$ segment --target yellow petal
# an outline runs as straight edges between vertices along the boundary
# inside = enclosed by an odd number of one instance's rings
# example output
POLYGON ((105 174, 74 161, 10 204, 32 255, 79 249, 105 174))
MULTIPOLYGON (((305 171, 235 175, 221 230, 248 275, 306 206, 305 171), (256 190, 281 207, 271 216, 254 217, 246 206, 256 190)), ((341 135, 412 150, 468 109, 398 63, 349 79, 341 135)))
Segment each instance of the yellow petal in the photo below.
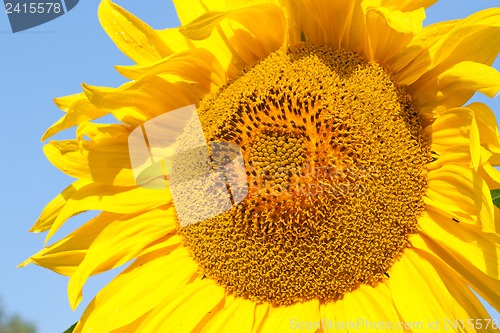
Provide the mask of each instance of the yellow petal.
POLYGON ((198 1, 191 1, 189 2, 181 0, 172 0, 175 7, 177 15, 182 25, 185 25, 206 13, 209 9, 204 2, 198 1))
POLYGON ((86 141, 80 142, 76 140, 52 141, 48 144, 44 146, 44 152, 48 160, 55 166, 68 175, 80 179, 84 179, 90 182, 120 186, 134 186, 136 183, 130 162, 130 160, 127 137, 117 137, 119 138, 107 140, 103 142, 92 142, 86 141))
POLYGON ((500 230, 500 209, 495 206, 494 212, 495 216, 495 224, 496 230, 500 230))
POLYGON ((279 332, 281 327, 281 329, 285 329, 290 326, 290 321, 291 317, 290 314, 294 305, 289 306, 283 306, 279 307, 269 306, 268 313, 259 332, 264 333, 279 332))
POLYGON ((67 108, 67 113, 62 117, 59 120, 46 130, 42 137, 42 141, 43 141, 56 134, 61 131, 77 125, 85 121, 96 119, 107 114, 107 112, 99 109, 92 105, 85 95, 81 92, 76 100, 71 99, 63 101, 66 103, 71 103, 69 106, 61 104, 61 107, 67 108))
POLYGON ((476 13, 463 20, 450 22, 446 22, 428 27, 424 31, 424 35, 430 34, 432 38, 428 41, 420 39, 415 43, 410 44, 409 47, 417 50, 418 55, 404 68, 399 68, 395 77, 401 84, 410 85, 408 90, 417 89, 419 85, 424 84, 430 80, 437 77, 452 66, 464 61, 469 61, 491 65, 500 50, 500 8, 491 8, 476 13))
POLYGON ((488 185, 488 186, 491 190, 500 188, 500 171, 493 166, 488 163, 486 163, 482 165, 480 171, 479 169, 479 174, 481 175, 488 185))
POLYGON ((144 320, 145 315, 135 320, 131 323, 127 324, 127 325, 111 331, 109 332, 113 333, 133 333, 137 332, 138 329, 144 320))
POLYGON ((207 39, 211 35, 215 28, 219 25, 222 20, 227 18, 234 14, 235 11, 238 12, 238 9, 233 11, 228 11, 220 12, 212 11, 205 13, 188 24, 182 27, 180 31, 187 37, 192 40, 200 40, 207 39))
POLYGON ((382 2, 381 0, 381 5, 386 7, 395 9, 403 11, 412 11, 423 7, 424 8, 430 7, 432 5, 438 1, 436 0, 383 0, 382 2))
POLYGON ((168 46, 168 48, 172 51, 172 55, 176 53, 185 51, 191 49, 195 47, 193 43, 180 32, 180 27, 173 28, 169 28, 161 30, 156 31, 157 35, 161 38, 164 44, 168 46))
POLYGON ((226 77, 219 62, 211 53, 204 49, 191 49, 174 54, 159 61, 146 65, 124 66, 117 66, 117 70, 123 75, 130 79, 137 80, 142 78, 148 75, 165 74, 175 75, 187 81, 196 82, 208 90, 214 90, 226 83, 226 77))
MULTIPOLYGON (((441 331, 464 332, 461 328, 453 328, 447 321, 483 318, 490 318, 479 301, 472 293, 464 282, 451 270, 444 265, 434 266, 427 258, 427 253, 416 252, 419 250, 407 250, 401 259, 391 268, 391 277, 388 283, 396 307, 404 322, 410 324, 413 331, 441 331)), ((469 332, 475 332, 474 328, 470 329, 469 332)))
POLYGON ((139 328, 139 331, 146 332, 186 332, 197 331, 203 327, 205 321, 210 319, 213 315, 219 311, 223 304, 222 301, 224 297, 224 289, 214 281, 209 279, 197 280, 187 285, 180 288, 168 296, 164 302, 150 313, 139 328))
POLYGON ((119 121, 137 126, 148 120, 172 110, 189 105, 199 103, 199 100, 209 91, 191 82, 178 82, 172 83, 165 80, 158 76, 147 76, 137 81, 128 83, 118 88, 95 87, 83 84, 85 93, 91 102, 100 109, 113 114, 119 121))
POLYGON ((300 302, 293 305, 290 314, 291 317, 288 324, 288 330, 279 329, 280 332, 292 332, 298 329, 304 328, 303 329, 312 331, 321 327, 321 323, 320 306, 318 300, 311 300, 306 302, 300 302))
POLYGON ((271 306, 267 317, 263 323, 261 331, 263 333, 278 332, 315 331, 320 328, 321 324, 320 306, 318 299, 305 302, 299 302, 289 306, 279 306, 277 307, 271 306))
POLYGON ((411 11, 392 10, 383 6, 378 7, 371 7, 367 8, 367 12, 373 11, 378 12, 386 19, 387 25, 395 31, 399 33, 411 35, 419 33, 422 29, 423 21, 425 18, 425 12, 423 8, 419 8, 411 11))
POLYGON ((157 251, 169 248, 174 248, 178 246, 180 243, 181 245, 183 241, 182 237, 175 233, 169 232, 171 233, 167 234, 156 241, 150 244, 142 250, 140 252, 139 257, 144 256, 157 251))
POLYGON ((321 304, 320 309, 321 320, 323 328, 324 333, 347 333, 350 325, 348 318, 344 312, 344 307, 342 301, 338 301, 334 302, 326 302, 325 304, 321 304))
POLYGON ((80 321, 74 331, 75 333, 86 332, 105 333, 124 326, 132 322, 156 308, 163 302, 169 299, 169 295, 188 282, 195 273, 197 268, 196 264, 189 256, 187 249, 182 247, 175 249, 169 248, 157 251, 144 256, 140 257, 99 292, 86 309, 80 321))
POLYGON ((450 21, 439 22, 424 27, 401 52, 391 58, 387 62, 388 67, 390 68, 392 73, 395 73, 395 78, 402 84, 410 84, 414 82, 426 72, 427 68, 426 66, 413 66, 412 61, 422 61, 421 57, 428 60, 425 64, 431 63, 426 51, 437 43, 444 36, 458 24, 459 24, 460 20, 452 20, 450 21))
MULTIPOLYGON (((278 6, 270 6, 269 8, 255 9, 257 16, 250 16, 243 14, 236 17, 223 20, 220 25, 220 31, 225 34, 232 50, 234 55, 233 62, 242 64, 246 67, 251 67, 261 60, 265 58, 270 54, 286 44, 286 24, 284 16, 281 10, 278 6)), ((228 77, 234 77, 234 75, 228 73, 228 77)))
POLYGON ((214 332, 212 333, 227 332, 239 332, 244 333, 259 332, 262 323, 269 307, 269 303, 256 303, 250 300, 229 295, 226 295, 225 300, 224 307, 217 312, 207 323, 203 325, 201 332, 205 333, 214 332))
POLYGON ((175 229, 175 212, 172 207, 167 210, 161 209, 157 209, 132 215, 128 215, 118 219, 104 228, 91 244, 84 259, 70 279, 68 286, 68 295, 71 307, 75 309, 81 300, 82 294, 82 289, 88 277, 99 271, 113 269, 120 266, 136 257, 145 247, 153 243, 162 237, 168 234, 175 229))
POLYGON ((421 83, 410 91, 417 97, 416 103, 417 107, 424 109, 433 109, 437 107, 446 108, 461 106, 476 92, 480 92, 490 97, 494 97, 500 90, 500 72, 490 66, 470 61, 464 61, 453 66, 426 83, 421 83))
POLYGON ((100 143, 105 142, 109 140, 114 139, 124 138, 129 136, 133 128, 123 124, 99 124, 85 121, 78 126, 76 130, 76 137, 79 141, 83 141, 85 136, 94 143, 100 143))
POLYGON ((74 94, 60 97, 54 98, 54 102, 62 111, 67 112, 68 110, 71 106, 72 105, 78 101, 86 99, 86 95, 82 92, 80 93, 74 94))
MULTIPOLYGON (((363 51, 366 29, 366 19, 361 0, 345 1, 333 1, 323 0, 319 1, 309 0, 290 2, 290 15, 294 25, 297 32, 304 35, 306 41, 314 43, 324 43, 351 50, 358 51, 363 51)), ((292 36, 291 40, 300 40, 300 36, 292 36)))
POLYGON ((473 110, 478 125, 480 137, 481 144, 495 144, 500 146, 500 140, 498 131, 498 127, 496 117, 492 110, 486 105, 482 103, 476 102, 466 106, 469 109, 473 110))
POLYGON ((423 8, 410 12, 404 12, 383 7, 368 7, 366 10, 366 16, 367 36, 364 53, 370 60, 375 60, 382 64, 386 64, 387 60, 400 52, 411 40, 415 34, 419 33, 422 28, 423 21, 425 18, 425 12, 423 8))
MULTIPOLYGON (((471 295, 468 285, 497 310, 500 306, 500 299, 499 295, 500 285, 500 281, 492 278, 488 276, 466 261, 457 261, 455 257, 443 249, 440 245, 435 242, 430 241, 427 237, 419 234, 415 234, 410 237, 410 242, 417 252, 429 262, 432 266, 441 271, 445 271, 446 275, 443 274, 443 279, 447 284, 449 289, 453 289, 453 286, 460 286, 462 292, 471 295), (454 279, 446 279, 444 276, 454 274, 454 279), (455 283, 457 277, 463 283, 455 283), (468 286, 463 289, 463 285, 468 286)), ((479 315, 475 318, 487 318, 490 316, 482 314, 484 308, 479 304, 468 308, 469 313, 479 310, 479 315)), ((469 296, 461 298, 464 305, 469 301, 473 301, 477 303, 474 297, 469 296)))
POLYGON ((98 11, 99 19, 103 28, 119 49, 126 55, 137 63, 146 63, 158 60, 165 56, 171 55, 171 50, 164 44, 162 40, 151 27, 124 9, 108 0, 103 0, 100 5, 98 11))
POLYGON ((487 150, 488 156, 488 160, 487 160, 491 165, 496 166, 500 166, 500 145, 494 144, 486 144, 482 146, 487 150))
MULTIPOLYGON (((213 54, 219 61, 222 67, 228 76, 236 75, 240 70, 243 64, 241 59, 233 59, 237 57, 226 35, 218 28, 206 41, 194 42, 190 41, 183 33, 182 36, 196 47, 204 48, 213 54)), ((205 2, 197 1, 192 1, 190 2, 178 0, 173 0, 177 14, 182 25, 186 25, 211 10, 216 11, 223 11, 227 8, 221 8, 220 4, 209 8, 205 2)), ((177 31, 172 31, 168 33, 171 35, 177 36, 177 31)), ((183 26, 178 31, 184 33, 183 26)), ((163 38, 168 38, 168 36, 164 36, 163 38)))
POLYGON ((46 239, 47 242, 68 218, 82 212, 92 210, 104 211, 125 214, 149 210, 166 204, 171 202, 171 195, 167 188, 163 190, 159 189, 150 189, 130 187, 119 187, 92 183, 83 185, 79 183, 80 187, 73 192, 65 201, 51 226, 46 239))
POLYGON ((254 326, 252 332, 261 332, 261 329, 264 323, 267 318, 268 313, 271 306, 269 303, 265 302, 264 303, 256 304, 254 326))
POLYGON ((30 232, 38 233, 43 232, 50 229, 62 209, 66 204, 69 197, 70 197, 79 189, 88 184, 88 182, 82 181, 77 180, 66 188, 45 206, 41 214, 33 226, 31 227, 30 232))
POLYGON ((265 3, 250 6, 222 11, 209 11, 182 27, 181 31, 185 36, 194 41, 199 41, 195 44, 199 47, 205 48, 217 57, 229 77, 236 74, 235 70, 254 64, 282 46, 285 42, 286 21, 282 11, 278 5, 265 3), (222 53, 221 47, 229 52, 222 53))
MULTIPOLYGON (((476 171, 480 162, 480 145, 479 130, 472 110, 465 108, 455 108, 446 111, 439 115, 435 121, 424 129, 425 136, 430 139, 432 150, 438 153, 438 160, 429 165, 430 170, 442 165, 442 161, 439 160, 443 157, 446 161, 450 159, 445 157, 451 153, 469 151, 469 158, 465 160, 467 167, 471 161, 476 171)), ((459 162, 458 159, 455 163, 459 162)))
POLYGON ((205 1, 195 0, 187 2, 182 0, 173 0, 176 10, 176 12, 180 20, 182 25, 186 25, 209 11, 225 11, 262 3, 272 3, 279 4, 279 1, 257 0, 203 0, 205 1))
MULTIPOLYGON (((433 161, 429 163, 426 167, 428 171, 435 170, 440 168, 444 165, 449 164, 456 164, 463 165, 469 167, 474 167, 471 161, 471 151, 470 146, 460 145, 462 146, 454 146, 447 148, 445 147, 440 150, 438 154, 433 154, 433 161)), ((480 171, 481 167, 477 170, 480 171)))
POLYGON ((466 167, 454 164, 448 164, 439 169, 430 171, 427 176, 428 182, 428 188, 424 200, 428 208, 440 212, 448 217, 457 219, 461 222, 468 223, 477 226, 481 231, 495 233, 495 228, 493 218, 493 205, 489 188, 481 176, 476 172, 466 167))
POLYGON ((218 59, 228 77, 235 77, 244 67, 252 65, 257 61, 266 57, 270 52, 274 51, 284 44, 286 38, 287 24, 283 13, 277 4, 268 4, 276 1, 265 1, 253 0, 245 1, 240 0, 236 1, 174 1, 178 15, 183 26, 180 30, 185 34, 196 39, 193 43, 196 47, 203 48, 209 51, 218 59), (207 27, 198 25, 202 20, 210 23, 207 27), (209 38, 202 40, 198 39, 205 36, 209 38), (245 10, 240 9, 245 6, 245 10), (197 31, 199 27, 202 31, 197 31))
MULTIPOLYGON (((455 65, 440 75, 439 80, 438 78, 440 86, 447 86, 448 89, 453 90, 448 86, 455 85, 462 87, 466 86, 466 89, 471 89, 482 93, 490 97, 494 97, 500 90, 500 72, 490 66, 470 61, 464 61, 455 65)), ((454 87, 454 91, 458 91, 458 88, 454 87)))
POLYGON ((436 242, 441 248, 459 261, 464 262, 475 267, 492 278, 496 279, 500 279, 500 238, 497 234, 485 233, 473 226, 456 222, 438 213, 429 211, 424 213, 419 220, 419 228, 420 232, 433 242, 436 242))
POLYGON ((89 221, 59 241, 50 246, 43 249, 19 265, 21 267, 25 266, 31 263, 39 265, 52 270, 62 275, 71 276, 84 259, 89 247, 93 241, 106 226, 120 217, 120 214, 106 213, 101 213, 95 218, 89 221))
POLYGON ((75 271, 77 267, 83 260, 87 251, 81 250, 70 250, 63 252, 57 252, 46 254, 38 253, 34 255, 19 265, 19 267, 23 267, 31 263, 33 263, 39 266, 47 268, 59 274, 66 276, 71 276, 75 271))
MULTIPOLYGON (((340 322, 345 322, 354 323, 355 332, 372 332, 377 330, 382 331, 395 331, 400 330, 398 314, 394 306, 390 292, 387 286, 383 283, 379 283, 376 287, 362 285, 355 291, 345 295, 343 300, 339 301, 344 309, 344 319, 340 322)), ((350 325, 347 327, 351 328, 354 326, 350 325)))
POLYGON ((206 333, 234 332, 251 333, 254 326, 254 317, 256 309, 256 303, 246 299, 230 295, 225 298, 224 307, 215 314, 202 329, 201 332, 206 333))

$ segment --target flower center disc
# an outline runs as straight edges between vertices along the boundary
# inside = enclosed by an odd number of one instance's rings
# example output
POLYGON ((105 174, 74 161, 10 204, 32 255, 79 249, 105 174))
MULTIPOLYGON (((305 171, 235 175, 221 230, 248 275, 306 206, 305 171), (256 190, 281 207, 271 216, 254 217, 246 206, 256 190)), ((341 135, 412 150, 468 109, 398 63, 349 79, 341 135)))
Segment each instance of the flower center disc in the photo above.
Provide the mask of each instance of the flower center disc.
POLYGON ((426 188, 425 167, 429 160, 429 148, 423 136, 418 114, 405 90, 393 83, 389 74, 378 63, 368 62, 356 53, 305 44, 274 53, 201 102, 199 109, 201 120, 208 140, 233 142, 241 147, 247 172, 248 194, 246 199, 221 215, 178 230, 203 273, 225 287, 228 292, 256 301, 284 305, 312 299, 335 300, 363 284, 376 285, 409 244, 408 236, 417 230, 417 220, 424 208, 423 195, 426 188))

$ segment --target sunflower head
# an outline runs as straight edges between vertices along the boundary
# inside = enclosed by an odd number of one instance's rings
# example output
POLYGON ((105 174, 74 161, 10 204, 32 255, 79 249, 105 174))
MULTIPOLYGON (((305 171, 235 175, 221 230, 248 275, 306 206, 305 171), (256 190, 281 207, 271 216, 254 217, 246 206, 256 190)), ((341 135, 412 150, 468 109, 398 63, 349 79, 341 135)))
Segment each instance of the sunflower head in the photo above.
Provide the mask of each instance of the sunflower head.
POLYGON ((235 295, 276 304, 290 304, 319 297, 325 300, 336 300, 363 284, 376 285, 409 244, 408 236, 416 231, 418 218, 424 209, 423 195, 426 189, 425 168, 430 159, 430 150, 424 138, 420 120, 406 92, 392 81, 390 75, 378 64, 368 62, 355 53, 342 50, 333 51, 327 44, 319 46, 306 44, 273 53, 237 78, 201 102, 199 112, 204 121, 208 140, 234 142, 242 147, 250 193, 245 200, 224 213, 180 231, 206 276, 213 278, 235 295))
MULTIPOLYGON (((499 309, 500 212, 493 204, 490 190, 500 188, 500 143, 495 117, 486 104, 466 102, 477 91, 492 97, 500 91, 500 74, 491 66, 500 49, 500 9, 494 8, 473 14, 467 19, 422 26, 426 8, 436 1, 349 0, 251 1, 174 1, 182 26, 156 31, 109 0, 103 0, 98 11, 101 23, 111 38, 137 65, 117 67, 131 81, 115 89, 84 85, 84 92, 55 100, 67 114, 45 132, 44 139, 77 125, 76 140, 52 141, 45 146, 46 155, 54 165, 77 180, 47 205, 32 231, 48 231, 49 239, 68 218, 82 211, 98 210, 100 215, 27 260, 69 276, 68 297, 73 308, 81 301, 83 285, 90 275, 133 262, 96 296, 75 328, 75 332, 237 332, 286 332, 314 322, 316 332, 333 332, 337 328, 326 323, 357 322, 357 330, 368 330, 370 322, 400 323, 415 321, 445 325, 447 320, 485 319, 490 317, 471 289, 499 309), (97 119, 111 113, 119 122, 115 124, 100 124, 97 119)), ((469 324, 464 331, 482 330, 469 324)))

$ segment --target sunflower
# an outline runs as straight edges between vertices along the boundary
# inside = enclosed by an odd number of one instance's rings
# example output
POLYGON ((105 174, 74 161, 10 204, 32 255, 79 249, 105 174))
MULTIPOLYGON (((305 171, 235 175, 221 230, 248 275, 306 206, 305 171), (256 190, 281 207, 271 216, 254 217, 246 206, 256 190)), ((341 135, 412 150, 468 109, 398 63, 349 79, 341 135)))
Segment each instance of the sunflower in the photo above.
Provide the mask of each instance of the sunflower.
MULTIPOLYGON (((500 90, 500 73, 491 67, 500 49, 500 7, 484 10, 464 19, 423 26, 426 8, 436 1, 380 0, 174 1, 182 26, 156 31, 109 0, 101 1, 98 18, 114 43, 137 64, 116 69, 131 81, 117 88, 83 85, 84 92, 54 100, 66 114, 43 135, 43 140, 76 125, 76 140, 51 141, 43 148, 49 161, 76 180, 46 206, 31 232, 48 232, 47 242, 69 218, 83 211, 99 211, 98 215, 64 238, 29 258, 24 264, 32 262, 69 277, 68 298, 73 309, 81 302, 83 285, 90 276, 133 262, 91 300, 74 332, 281 332, 304 330, 313 332, 364 331, 496 331, 496 326, 473 291, 500 310, 499 247, 500 210, 493 204, 491 190, 500 189, 500 140, 493 112, 483 103, 465 104, 476 91, 493 98, 500 90), (228 143, 243 160, 245 181, 239 200, 233 191, 231 206, 187 224, 181 223, 181 206, 193 214, 212 198, 195 189, 174 185, 166 169, 153 187, 139 182, 131 158, 134 148, 129 144, 132 133, 146 133, 148 124, 173 112, 190 112, 207 143, 228 143), (108 114, 118 121, 107 125, 93 121, 108 114), (201 201, 192 206, 192 191, 201 201)), ((176 164, 188 168, 196 161, 189 157, 176 164)), ((183 130, 192 143, 195 131, 183 130)))

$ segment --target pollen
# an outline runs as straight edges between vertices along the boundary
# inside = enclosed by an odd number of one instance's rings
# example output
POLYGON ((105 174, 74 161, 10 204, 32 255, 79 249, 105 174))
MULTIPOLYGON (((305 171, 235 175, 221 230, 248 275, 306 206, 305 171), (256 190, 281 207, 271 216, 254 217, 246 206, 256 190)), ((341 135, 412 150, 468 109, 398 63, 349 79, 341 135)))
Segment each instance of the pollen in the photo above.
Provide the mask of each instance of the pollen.
POLYGON ((185 245, 199 265, 202 274, 218 282, 229 293, 255 301, 283 305, 314 299, 335 300, 365 284, 373 286, 389 277, 388 271, 409 245, 408 237, 417 230, 417 221, 424 208, 423 196, 426 189, 425 166, 430 160, 430 149, 423 133, 421 120, 404 88, 395 84, 389 72, 375 62, 369 62, 357 53, 343 50, 334 50, 326 46, 302 44, 285 50, 276 51, 201 101, 199 108, 200 117, 207 140, 235 143, 240 147, 244 158, 248 189, 246 198, 222 214, 186 227, 178 227, 185 245))

